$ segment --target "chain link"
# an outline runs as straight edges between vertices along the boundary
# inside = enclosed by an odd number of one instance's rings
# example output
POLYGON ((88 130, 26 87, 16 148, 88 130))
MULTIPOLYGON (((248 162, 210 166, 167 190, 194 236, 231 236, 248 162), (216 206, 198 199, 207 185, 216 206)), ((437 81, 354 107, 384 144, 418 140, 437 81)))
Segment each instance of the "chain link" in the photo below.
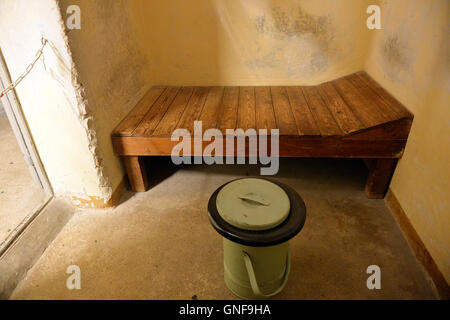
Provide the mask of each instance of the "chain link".
POLYGON ((7 93, 12 90, 30 73, 34 66, 37 62, 43 55, 43 51, 46 44, 49 44, 52 48, 54 47, 48 39, 42 38, 41 40, 42 44, 40 48, 37 52, 34 59, 33 60, 27 67, 23 73, 13 82, 8 85, 4 90, 0 92, 0 98, 2 97, 7 93))

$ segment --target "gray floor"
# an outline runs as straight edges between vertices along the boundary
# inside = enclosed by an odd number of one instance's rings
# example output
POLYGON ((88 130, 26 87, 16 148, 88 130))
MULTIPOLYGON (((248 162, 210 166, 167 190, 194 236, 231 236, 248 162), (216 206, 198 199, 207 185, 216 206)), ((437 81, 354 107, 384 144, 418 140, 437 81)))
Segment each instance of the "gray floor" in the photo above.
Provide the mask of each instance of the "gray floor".
MULTIPOLYGON (((153 188, 147 192, 135 194, 127 192, 123 195, 121 204, 115 209, 80 211, 76 213, 34 266, 12 295, 13 299, 191 299, 194 295, 201 299, 235 299, 224 284, 221 239, 209 224, 206 207, 209 196, 220 185, 234 178, 259 174, 258 166, 192 166, 176 169, 166 165, 171 160, 163 158, 153 160, 149 167, 153 188), (74 264, 81 268, 81 290, 68 290, 66 268, 74 264)), ((360 160, 283 159, 276 179, 293 186, 304 199, 308 209, 306 224, 298 236, 291 240, 292 269, 288 283, 277 299, 435 299, 436 295, 431 282, 413 255, 383 200, 370 200, 365 197, 364 186, 367 171, 360 160), (366 268, 375 264, 381 267, 381 290, 368 290, 366 268)))
POLYGON ((32 178, 16 139, 5 114, 0 114, 0 245, 13 233, 15 229, 19 227, 26 217, 30 215, 42 205, 46 200, 46 195, 44 190, 34 182, 32 178))

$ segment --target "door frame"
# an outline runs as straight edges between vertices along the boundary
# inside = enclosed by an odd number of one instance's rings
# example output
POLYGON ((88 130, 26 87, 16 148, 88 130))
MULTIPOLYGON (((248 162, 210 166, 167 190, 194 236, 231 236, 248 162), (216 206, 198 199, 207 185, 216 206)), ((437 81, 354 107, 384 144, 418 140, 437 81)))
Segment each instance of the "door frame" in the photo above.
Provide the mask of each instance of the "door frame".
MULTIPOLYGON (((0 100, 2 104, 17 141, 27 163, 32 177, 37 184, 41 185, 45 192, 47 197, 43 204, 25 217, 22 221, 8 236, 4 241, 0 243, 0 257, 23 231, 34 219, 50 201, 53 197, 54 193, 31 134, 19 100, 16 93, 15 88, 4 95, 0 100)), ((2 52, 0 47, 0 90, 4 89, 6 84, 12 83, 11 77, 9 72, 2 52)))

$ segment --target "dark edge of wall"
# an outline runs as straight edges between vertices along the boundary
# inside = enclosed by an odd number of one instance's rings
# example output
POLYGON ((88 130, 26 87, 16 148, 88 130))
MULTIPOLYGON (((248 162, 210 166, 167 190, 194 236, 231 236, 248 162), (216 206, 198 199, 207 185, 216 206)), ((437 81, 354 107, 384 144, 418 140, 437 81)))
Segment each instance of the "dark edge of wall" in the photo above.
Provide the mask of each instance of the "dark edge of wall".
POLYGON ((29 270, 41 256, 48 246, 51 243, 73 215, 75 208, 62 199, 54 198, 47 205, 12 244, 0 258, 0 299, 8 299, 20 282, 26 275, 29 270))
POLYGON ((403 233, 416 257, 423 266, 433 281, 441 299, 450 300, 450 289, 449 285, 435 262, 416 231, 410 221, 400 204, 394 193, 389 189, 385 198, 385 202, 392 213, 396 221, 403 233))

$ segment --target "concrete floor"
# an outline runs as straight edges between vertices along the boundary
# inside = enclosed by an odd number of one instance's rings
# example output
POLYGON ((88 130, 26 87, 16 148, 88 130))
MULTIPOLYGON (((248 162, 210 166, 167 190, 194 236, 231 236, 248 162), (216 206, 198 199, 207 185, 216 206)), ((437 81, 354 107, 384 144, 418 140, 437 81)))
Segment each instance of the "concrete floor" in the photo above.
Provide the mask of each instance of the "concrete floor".
POLYGON ((29 170, 19 146, 5 114, 3 113, 0 117, 0 216, 0 246, 22 222, 45 202, 46 198, 45 191, 33 181, 29 170))
MULTIPOLYGON (((12 294, 13 299, 188 299, 195 296, 199 299, 236 299, 224 285, 221 238, 209 224, 206 207, 209 196, 220 185, 234 178, 259 174, 257 166, 191 166, 175 170, 166 164, 171 160, 157 157, 149 168, 154 186, 149 192, 134 194, 128 191, 123 195, 121 204, 115 209, 80 211, 75 214, 12 294), (66 289, 67 266, 77 264, 81 270, 81 290, 66 289)), ((276 179, 294 187, 304 199, 308 209, 306 224, 298 236, 291 240, 292 269, 288 283, 277 299, 437 299, 433 285, 413 255, 383 200, 368 200, 363 191, 367 171, 360 160, 335 160, 283 159, 276 179), (373 263, 381 267, 381 290, 368 290, 366 268, 373 263)))

